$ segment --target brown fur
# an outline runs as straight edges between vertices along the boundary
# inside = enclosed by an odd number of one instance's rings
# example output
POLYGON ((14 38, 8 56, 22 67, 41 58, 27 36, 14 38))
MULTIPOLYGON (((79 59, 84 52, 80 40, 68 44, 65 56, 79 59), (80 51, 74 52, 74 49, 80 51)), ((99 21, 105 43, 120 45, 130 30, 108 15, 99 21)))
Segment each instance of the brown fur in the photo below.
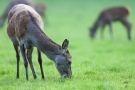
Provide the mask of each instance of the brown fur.
POLYGON ((45 15, 46 7, 44 4, 38 3, 37 5, 36 3, 34 7, 35 9, 40 15, 44 16, 45 15))
POLYGON ((102 18, 104 20, 108 20, 106 21, 111 20, 117 20, 118 19, 127 17, 129 14, 129 10, 125 7, 113 7, 115 8, 110 8, 103 11, 101 13, 99 17, 100 20, 102 18))
MULTIPOLYGON (((28 11, 23 7, 14 7, 14 9, 12 9, 9 13, 8 20, 8 24, 9 26, 7 30, 9 36, 15 36, 19 39, 23 38, 26 34, 27 30, 27 23, 30 19, 31 17, 29 15, 28 11)), ((38 25, 40 25, 42 30, 44 29, 42 20, 41 19, 39 15, 38 15, 34 9, 32 9, 32 12, 34 17, 39 18, 38 20, 40 20, 37 22, 41 23, 38 25)), ((32 8, 28 9, 30 12, 31 9, 32 8)))

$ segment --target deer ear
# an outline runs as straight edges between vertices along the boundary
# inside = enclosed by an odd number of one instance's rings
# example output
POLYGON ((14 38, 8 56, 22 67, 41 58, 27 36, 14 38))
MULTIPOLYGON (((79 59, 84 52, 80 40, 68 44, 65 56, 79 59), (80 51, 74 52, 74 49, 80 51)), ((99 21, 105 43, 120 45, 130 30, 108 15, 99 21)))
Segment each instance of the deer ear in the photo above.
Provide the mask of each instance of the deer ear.
POLYGON ((62 49, 67 50, 69 43, 69 42, 66 38, 63 42, 62 47, 62 49))

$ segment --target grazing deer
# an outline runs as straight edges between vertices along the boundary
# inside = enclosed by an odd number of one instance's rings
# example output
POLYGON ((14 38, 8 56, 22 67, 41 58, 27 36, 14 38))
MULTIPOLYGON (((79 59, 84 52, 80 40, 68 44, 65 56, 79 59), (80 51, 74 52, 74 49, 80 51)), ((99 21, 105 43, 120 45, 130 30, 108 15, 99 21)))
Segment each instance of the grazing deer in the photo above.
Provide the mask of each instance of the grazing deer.
POLYGON ((43 79, 44 77, 44 75, 42 65, 41 51, 50 59, 55 63, 57 69, 61 76, 62 77, 71 77, 72 73, 71 68, 71 56, 68 50, 67 50, 69 42, 67 39, 65 39, 62 45, 63 46, 61 46, 57 44, 48 37, 42 30, 44 29, 43 25, 44 25, 39 14, 31 7, 27 5, 21 4, 17 4, 19 5, 15 5, 10 11, 8 15, 8 23, 7 32, 9 37, 13 44, 14 48, 16 52, 17 64, 17 78, 19 78, 19 63, 20 59, 19 54, 19 47, 24 61, 25 70, 26 74, 26 78, 28 81, 28 71, 27 66, 28 68, 28 62, 29 62, 34 78, 36 78, 36 74, 33 66, 32 59, 32 55, 33 47, 36 47, 38 52, 38 61, 40 66, 42 77, 43 79), (25 54, 25 53, 27 49, 27 54, 25 54))
POLYGON ((11 1, 3 14, 0 19, 0 27, 2 27, 4 23, 5 22, 9 12, 12 7, 17 4, 24 4, 32 6, 32 0, 11 0, 11 1))
POLYGON ((34 5, 34 9, 43 17, 44 17, 44 22, 47 26, 48 22, 46 15, 46 9, 47 9, 46 5, 41 3, 38 3, 34 5))
POLYGON ((95 36, 95 34, 99 26, 100 27, 101 25, 102 29, 101 34, 101 38, 103 38, 103 33, 105 25, 109 25, 110 29, 111 38, 113 38, 112 26, 112 22, 115 21, 119 21, 125 26, 127 30, 128 38, 130 41, 131 37, 131 24, 128 22, 127 17, 129 14, 129 9, 126 7, 115 7, 113 8, 112 8, 102 11, 94 25, 90 30, 90 35, 93 39, 95 36))
POLYGON ((29 5, 35 8, 39 14, 44 15, 43 13, 45 13, 45 8, 46 8, 44 4, 40 5, 41 4, 35 4, 34 5, 33 0, 11 0, 11 1, 8 5, 8 6, 3 14, 0 19, 0 26, 1 28, 4 24, 4 22, 5 22, 9 12, 12 7, 17 4, 24 4, 29 5))
POLYGON ((35 10, 42 16, 45 16, 46 6, 45 5, 41 3, 38 3, 34 5, 35 10))

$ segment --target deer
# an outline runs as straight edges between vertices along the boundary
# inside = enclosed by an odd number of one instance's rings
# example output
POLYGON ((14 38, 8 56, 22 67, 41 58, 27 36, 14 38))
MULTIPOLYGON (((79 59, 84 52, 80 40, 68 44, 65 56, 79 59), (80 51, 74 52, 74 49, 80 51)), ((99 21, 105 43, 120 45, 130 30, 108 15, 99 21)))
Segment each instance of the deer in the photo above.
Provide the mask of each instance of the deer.
POLYGON ((11 9, 8 15, 8 22, 7 33, 9 37, 13 44, 15 52, 16 52, 17 68, 16 78, 19 78, 19 66, 20 56, 19 51, 20 51, 23 58, 25 70, 26 76, 26 80, 28 80, 28 62, 30 66, 33 74, 34 79, 36 79, 36 72, 35 72, 32 60, 32 52, 34 47, 38 48, 37 49, 38 55, 38 64, 39 62, 42 78, 43 79, 45 78, 42 65, 42 61, 41 52, 43 53, 50 59, 54 62, 57 70, 62 78, 69 78, 72 76, 71 63, 71 55, 68 49, 69 41, 70 40, 65 39, 61 45, 58 44, 53 41, 43 32, 44 26, 43 22, 39 14, 30 6, 23 4, 17 4, 11 9))
POLYGON ((3 27, 4 23, 5 22, 7 17, 8 17, 8 14, 10 10, 14 5, 19 4, 24 4, 32 6, 33 8, 37 10, 37 12, 43 16, 45 15, 42 13, 45 13, 45 8, 46 8, 44 4, 42 4, 42 7, 40 4, 36 4, 32 1, 34 0, 11 0, 11 1, 8 5, 6 9, 2 15, 0 19, 0 28, 3 27))
POLYGON ((45 6, 47 5, 40 3, 38 3, 34 5, 35 10, 42 16, 45 16, 45 12, 47 7, 45 6))
POLYGON ((120 6, 118 7, 113 7, 102 11, 99 16, 95 23, 94 23, 93 27, 92 27, 89 29, 90 33, 90 37, 94 38, 98 28, 101 27, 101 38, 103 38, 103 34, 105 26, 108 25, 109 25, 111 38, 113 39, 113 33, 112 22, 116 21, 120 21, 125 27, 127 31, 128 40, 132 39, 131 38, 131 22, 130 24, 128 20, 127 19, 127 18, 130 12, 129 8, 125 6, 120 6))
POLYGON ((2 27, 3 26, 5 21, 6 21, 6 19, 8 16, 8 14, 10 10, 14 5, 18 4, 22 4, 31 5, 32 7, 32 0, 11 0, 11 1, 8 5, 5 11, 2 15, 0 19, 0 27, 2 27))

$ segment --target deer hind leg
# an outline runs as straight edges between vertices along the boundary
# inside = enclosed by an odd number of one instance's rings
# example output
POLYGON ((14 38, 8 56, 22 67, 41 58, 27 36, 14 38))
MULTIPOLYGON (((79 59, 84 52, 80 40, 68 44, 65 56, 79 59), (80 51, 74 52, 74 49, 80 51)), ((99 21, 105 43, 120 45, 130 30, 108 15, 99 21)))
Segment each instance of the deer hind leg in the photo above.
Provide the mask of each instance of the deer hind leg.
POLYGON ((17 65, 17 71, 16 78, 19 78, 19 65, 20 60, 20 56, 19 52, 20 54, 19 50, 18 45, 13 45, 16 52, 17 65))
POLYGON ((27 51, 27 58, 31 68, 33 75, 34 79, 36 79, 37 78, 36 73, 34 69, 33 63, 32 60, 32 56, 33 48, 29 49, 27 51))
POLYGON ((128 21, 128 20, 124 18, 124 19, 121 20, 122 24, 126 27, 127 31, 128 38, 130 41, 131 37, 131 25, 128 21))
POLYGON ((20 47, 21 52, 24 62, 25 70, 26 74, 26 78, 28 81, 28 64, 26 56, 25 49, 23 44, 21 44, 20 47))
POLYGON ((112 23, 110 21, 109 25, 111 38, 112 40, 114 38, 113 35, 112 23))
POLYGON ((38 53, 38 63, 39 63, 42 76, 42 80, 43 79, 45 78, 42 65, 42 59, 40 50, 37 49, 38 53))

